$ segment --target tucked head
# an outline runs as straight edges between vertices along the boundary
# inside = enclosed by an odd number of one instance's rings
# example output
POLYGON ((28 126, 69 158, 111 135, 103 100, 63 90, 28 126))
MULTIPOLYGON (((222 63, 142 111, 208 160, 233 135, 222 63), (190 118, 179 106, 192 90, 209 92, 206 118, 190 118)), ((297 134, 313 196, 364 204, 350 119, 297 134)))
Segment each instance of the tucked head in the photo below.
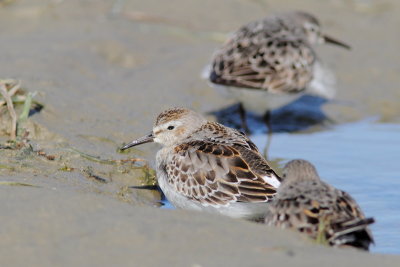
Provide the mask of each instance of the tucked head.
POLYGON ((153 129, 151 133, 145 136, 135 140, 128 144, 123 147, 122 150, 141 144, 149 142, 155 142, 168 146, 172 145, 177 144, 182 140, 189 136, 199 128, 205 123, 207 122, 205 118, 199 114, 191 110, 184 108, 173 108, 166 110, 159 114, 155 122, 153 129))
POLYGON ((289 162, 284 166, 283 173, 283 182, 298 181, 311 181, 320 180, 319 176, 315 167, 309 162, 305 160, 297 159, 289 162))
POLYGON ((306 12, 298 11, 294 11, 296 12, 287 13, 286 16, 291 18, 295 24, 301 27, 309 43, 314 45, 317 44, 328 43, 340 46, 350 50, 350 46, 327 35, 323 34, 320 24, 316 17, 306 12))

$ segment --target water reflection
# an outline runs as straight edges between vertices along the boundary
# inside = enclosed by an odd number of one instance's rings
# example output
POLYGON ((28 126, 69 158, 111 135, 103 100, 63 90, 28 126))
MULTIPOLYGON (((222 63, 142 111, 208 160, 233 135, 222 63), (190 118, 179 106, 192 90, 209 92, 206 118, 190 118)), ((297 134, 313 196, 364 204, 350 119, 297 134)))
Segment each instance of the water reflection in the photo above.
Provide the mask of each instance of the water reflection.
MULTIPOLYGON (((291 132, 303 130, 315 125, 320 124, 328 119, 321 109, 322 105, 328 101, 320 97, 309 95, 303 95, 302 97, 283 107, 271 111, 271 124, 272 132, 276 133, 279 132, 291 132)), ((216 118, 218 122, 230 127, 243 130, 240 117, 238 104, 234 105, 210 113, 217 117, 216 118)), ((246 120, 250 130, 253 134, 266 133, 267 129, 266 124, 262 116, 259 116, 250 112, 246 112, 246 120)))

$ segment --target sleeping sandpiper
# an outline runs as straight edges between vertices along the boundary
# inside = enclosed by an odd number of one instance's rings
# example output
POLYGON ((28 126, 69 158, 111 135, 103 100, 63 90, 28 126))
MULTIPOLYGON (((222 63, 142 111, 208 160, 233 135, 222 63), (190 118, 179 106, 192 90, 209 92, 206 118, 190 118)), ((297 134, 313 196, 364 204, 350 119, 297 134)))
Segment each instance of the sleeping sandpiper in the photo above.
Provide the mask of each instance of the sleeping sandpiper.
POLYGON ((350 246, 366 250, 368 250, 371 243, 373 243, 373 237, 367 226, 375 221, 373 218, 366 218, 355 201, 350 195, 327 184, 320 179, 314 166, 306 160, 292 160, 284 167, 282 179, 282 183, 273 202, 268 205, 268 212, 265 221, 268 225, 294 229, 306 234, 312 238, 333 246, 350 246))
POLYGON ((348 49, 349 46, 322 33, 319 22, 312 14, 296 11, 275 15, 247 24, 234 33, 213 56, 211 64, 204 74, 214 87, 223 89, 226 95, 240 101, 239 110, 244 128, 248 130, 245 118, 245 109, 264 116, 268 124, 270 110, 283 106, 296 99, 306 92, 316 94, 326 98, 333 98, 335 91, 335 79, 332 73, 319 62, 313 46, 318 44, 327 43, 338 45, 348 49))
POLYGON ((218 123, 208 121, 201 115, 186 108, 171 108, 158 115, 152 131, 147 135, 133 141, 121 149, 125 149, 145 143, 150 142, 160 143, 164 147, 158 151, 156 158, 156 166, 158 184, 168 200, 177 208, 218 213, 232 217, 256 220, 264 217, 267 203, 271 201, 280 183, 280 178, 270 167, 267 162, 260 154, 255 144, 242 133, 234 129, 226 127, 218 123))

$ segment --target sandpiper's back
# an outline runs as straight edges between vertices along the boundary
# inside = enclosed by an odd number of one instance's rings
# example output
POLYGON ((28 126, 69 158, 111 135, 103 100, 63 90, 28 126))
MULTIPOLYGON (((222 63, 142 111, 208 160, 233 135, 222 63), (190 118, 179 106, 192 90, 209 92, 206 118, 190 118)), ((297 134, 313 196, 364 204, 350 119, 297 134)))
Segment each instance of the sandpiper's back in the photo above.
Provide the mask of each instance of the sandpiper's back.
POLYGON ((373 241, 372 235, 367 226, 374 222, 373 218, 366 218, 353 198, 345 192, 337 189, 320 180, 314 167, 308 162, 301 160, 295 160, 288 163, 284 170, 283 183, 279 189, 275 199, 268 207, 268 214, 266 218, 266 224, 273 226, 277 226, 283 228, 295 229, 310 236, 312 238, 333 246, 351 246, 362 249, 368 250, 369 246, 373 241))

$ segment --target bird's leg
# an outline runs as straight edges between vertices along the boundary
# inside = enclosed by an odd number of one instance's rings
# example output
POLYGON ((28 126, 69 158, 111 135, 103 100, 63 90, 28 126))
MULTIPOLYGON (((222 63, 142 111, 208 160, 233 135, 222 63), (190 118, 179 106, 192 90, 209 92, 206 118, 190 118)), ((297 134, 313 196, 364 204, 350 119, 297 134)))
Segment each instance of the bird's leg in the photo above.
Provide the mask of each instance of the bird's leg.
POLYGON ((246 134, 250 134, 250 129, 248 128, 246 116, 246 112, 242 104, 243 103, 239 103, 238 110, 240 116, 241 122, 241 126, 244 131, 246 134))
POLYGON ((265 159, 268 159, 268 151, 271 143, 272 135, 272 130, 271 115, 271 111, 269 110, 267 110, 263 118, 267 128, 267 140, 266 144, 264 148, 264 155, 265 159))

